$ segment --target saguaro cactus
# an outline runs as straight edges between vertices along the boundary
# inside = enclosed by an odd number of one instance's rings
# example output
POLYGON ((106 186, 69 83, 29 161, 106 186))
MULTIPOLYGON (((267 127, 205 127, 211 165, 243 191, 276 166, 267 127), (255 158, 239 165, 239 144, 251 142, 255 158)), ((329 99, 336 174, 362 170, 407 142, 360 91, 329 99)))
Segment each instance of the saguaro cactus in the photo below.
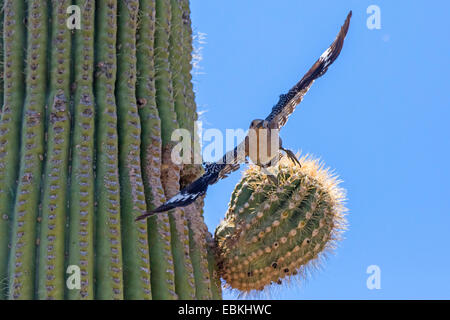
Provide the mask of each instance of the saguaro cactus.
MULTIPOLYGON (((191 72, 192 32, 188 0, 0 0, 0 103, 0 299, 221 299, 222 277, 229 286, 245 291, 258 290, 288 275, 292 275, 330 246, 343 224, 342 194, 336 183, 313 161, 304 158, 302 169, 283 160, 278 178, 281 184, 277 187, 255 168, 249 169, 233 193, 230 208, 214 239, 203 221, 203 198, 187 206, 151 216, 145 221, 136 221, 137 217, 157 207, 202 174, 202 167, 194 163, 181 165, 172 160, 174 129, 186 129, 190 132, 192 145, 200 145, 194 126, 197 117, 191 72)), ((199 160, 198 148, 192 148, 190 155, 199 160)))
POLYGON ((170 157, 172 130, 186 127, 194 137, 195 106, 190 64, 192 47, 188 0, 101 0, 53 1, 37 0, 21 1, 1 0, 2 42, 0 150, 0 299, 169 299, 220 298, 215 285, 212 294, 209 270, 215 269, 215 264, 208 265, 206 230, 202 216, 202 202, 197 203, 188 208, 155 216, 145 221, 136 222, 135 218, 178 191, 181 183, 190 182, 202 169, 195 165, 183 166, 173 164, 170 157), (69 29, 68 17, 79 20, 80 29, 69 29))

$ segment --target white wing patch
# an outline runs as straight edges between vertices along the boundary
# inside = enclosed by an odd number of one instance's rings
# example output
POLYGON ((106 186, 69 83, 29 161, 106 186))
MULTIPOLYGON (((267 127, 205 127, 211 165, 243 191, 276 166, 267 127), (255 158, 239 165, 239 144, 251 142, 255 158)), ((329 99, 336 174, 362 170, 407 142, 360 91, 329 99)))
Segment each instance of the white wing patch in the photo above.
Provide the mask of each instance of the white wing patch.
POLYGON ((187 200, 196 198, 199 194, 200 193, 191 194, 187 193, 189 194, 178 193, 178 194, 174 196, 166 202, 166 204, 170 204, 178 202, 182 202, 187 200))

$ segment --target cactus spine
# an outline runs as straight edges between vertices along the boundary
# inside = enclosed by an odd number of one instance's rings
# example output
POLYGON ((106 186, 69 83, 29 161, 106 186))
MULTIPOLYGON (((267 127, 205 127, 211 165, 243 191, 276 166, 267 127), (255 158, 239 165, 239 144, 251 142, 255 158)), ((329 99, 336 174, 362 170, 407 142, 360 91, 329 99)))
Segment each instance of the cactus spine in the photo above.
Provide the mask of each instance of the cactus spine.
POLYGON ((345 227, 343 199, 344 195, 343 190, 339 188, 336 178, 330 175, 317 161, 305 156, 300 160, 302 167, 295 165, 286 158, 282 158, 277 175, 279 185, 274 184, 259 168, 252 167, 245 172, 244 176, 234 190, 226 217, 216 230, 216 239, 219 247, 220 273, 230 287, 245 292, 260 290, 272 283, 281 283, 283 278, 304 273, 308 265, 317 262, 321 252, 332 248, 340 233, 345 227))

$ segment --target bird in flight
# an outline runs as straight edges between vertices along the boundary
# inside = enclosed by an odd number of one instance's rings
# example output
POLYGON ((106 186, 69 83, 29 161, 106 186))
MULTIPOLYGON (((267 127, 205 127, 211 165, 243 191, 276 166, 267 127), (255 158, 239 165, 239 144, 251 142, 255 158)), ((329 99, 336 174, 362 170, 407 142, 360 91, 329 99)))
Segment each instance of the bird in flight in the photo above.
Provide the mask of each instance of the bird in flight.
POLYGON ((285 94, 280 95, 279 100, 270 113, 264 120, 260 119, 253 120, 250 125, 249 130, 253 135, 247 134, 243 142, 233 149, 225 154, 219 161, 212 163, 204 163, 205 173, 163 204, 155 209, 149 211, 145 214, 140 216, 135 220, 141 220, 154 214, 170 210, 179 207, 183 207, 192 203, 199 197, 205 194, 209 186, 226 177, 232 172, 237 171, 241 164, 245 163, 248 157, 256 164, 264 168, 272 164, 274 157, 278 158, 279 154, 278 151, 283 150, 291 160, 300 165, 300 164, 293 152, 282 147, 282 142, 278 135, 278 131, 284 126, 287 121, 289 116, 294 112, 295 108, 301 101, 315 80, 324 75, 330 65, 336 60, 340 53, 349 27, 352 11, 350 11, 336 38, 330 46, 319 58, 298 83, 294 86, 285 94), (278 149, 275 154, 268 145, 265 149, 266 154, 259 150, 260 141, 273 141, 274 137, 278 144, 278 149), (256 143, 256 148, 252 146, 252 142, 256 143))

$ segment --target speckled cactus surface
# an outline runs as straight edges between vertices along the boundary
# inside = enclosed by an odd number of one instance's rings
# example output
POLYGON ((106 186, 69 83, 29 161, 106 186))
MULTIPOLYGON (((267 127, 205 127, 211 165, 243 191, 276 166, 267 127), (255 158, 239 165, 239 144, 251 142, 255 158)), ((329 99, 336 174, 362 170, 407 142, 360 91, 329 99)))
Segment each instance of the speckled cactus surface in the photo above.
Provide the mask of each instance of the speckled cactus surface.
POLYGON ((157 206, 201 173, 202 166, 173 164, 170 157, 172 131, 177 128, 188 129, 194 138, 194 122, 197 118, 191 74, 192 39, 189 4, 187 0, 53 0, 1 1, 1 50, 0 187, 0 299, 221 299, 221 293, 210 236, 203 221, 202 200, 184 208, 136 222, 136 217, 157 206))

